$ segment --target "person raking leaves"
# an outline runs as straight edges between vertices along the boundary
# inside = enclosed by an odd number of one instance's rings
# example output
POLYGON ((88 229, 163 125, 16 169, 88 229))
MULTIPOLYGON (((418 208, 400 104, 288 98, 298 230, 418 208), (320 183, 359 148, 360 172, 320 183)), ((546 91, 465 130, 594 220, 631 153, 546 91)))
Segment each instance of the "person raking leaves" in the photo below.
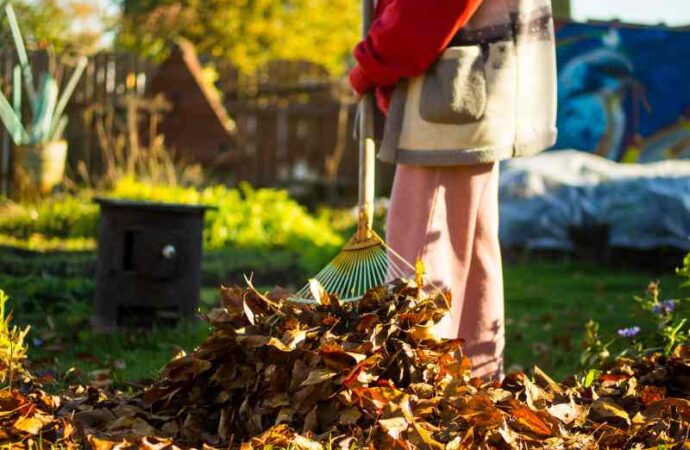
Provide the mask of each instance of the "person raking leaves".
POLYGON ((434 282, 451 291, 453 300, 452 313, 435 328, 440 337, 465 339, 464 353, 471 357, 475 376, 503 376, 504 306, 501 254, 498 235, 498 161, 537 153, 553 145, 556 138, 556 72, 554 34, 550 0, 378 0, 373 23, 367 36, 355 48, 356 65, 349 74, 350 82, 358 97, 375 90, 378 107, 386 114, 386 125, 378 158, 397 166, 388 215, 386 232, 388 244, 411 264, 420 256, 434 282))

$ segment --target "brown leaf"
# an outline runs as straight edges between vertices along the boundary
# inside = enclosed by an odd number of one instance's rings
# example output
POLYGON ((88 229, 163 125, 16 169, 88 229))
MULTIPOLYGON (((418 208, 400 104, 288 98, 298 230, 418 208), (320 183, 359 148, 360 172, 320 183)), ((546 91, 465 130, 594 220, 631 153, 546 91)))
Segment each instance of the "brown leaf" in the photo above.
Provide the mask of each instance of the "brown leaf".
POLYGON ((651 403, 660 401, 666 398, 666 388, 648 385, 643 387, 640 392, 640 398, 642 402, 646 405, 651 403))
POLYGON ((74 417, 76 422, 77 423, 84 427, 93 428, 97 428, 105 424, 113 423, 117 418, 112 412, 106 409, 96 409, 94 410, 89 410, 76 413, 74 417))
POLYGON ((206 320, 211 324, 217 327, 218 326, 232 322, 233 316, 229 312, 227 308, 223 307, 224 308, 215 308, 206 314, 206 320))
POLYGON ((473 427, 477 427, 485 429, 495 428, 501 425, 504 421, 504 414, 499 410, 495 406, 488 395, 484 394, 479 394, 471 397, 462 397, 453 401, 453 405, 457 410, 458 417, 463 419, 468 422, 473 427))
POLYGON ((318 280, 314 279, 309 279, 309 287, 312 297, 321 305, 326 306, 330 306, 331 302, 330 296, 328 293, 319 282, 318 280))
POLYGON ((408 421, 404 417, 400 416, 393 417, 379 420, 379 424, 385 432, 395 439, 400 439, 402 435, 407 429, 409 425, 408 421))
POLYGON ((6 416, 15 414, 28 415, 34 408, 33 406, 25 396, 14 390, 4 389, 0 391, 0 419, 6 416))
POLYGON ((324 364, 331 369, 339 371, 345 370, 358 364, 366 359, 366 355, 346 351, 340 346, 336 344, 324 344, 319 351, 319 353, 323 358, 324 364))
POLYGON ((246 300, 242 300, 242 306, 244 313, 245 316, 251 325, 256 325, 255 316, 254 312, 249 305, 246 300))
POLYGON ((617 385, 623 382, 628 380, 631 376, 630 374, 618 373, 605 373, 599 376, 599 381, 604 385, 617 385))
POLYGON ((108 424, 106 429, 111 432, 124 431, 143 437, 155 434, 156 430, 144 420, 140 418, 123 416, 108 424))
POLYGON ((212 366, 211 362, 199 358, 194 355, 189 355, 184 357, 176 359, 167 364, 163 371, 163 377, 167 378, 173 381, 188 381, 197 377, 201 374, 209 370, 212 366))
POLYGON ((111 411, 118 417, 133 417, 139 414, 144 414, 144 411, 140 408, 136 406, 132 405, 123 404, 115 406, 111 411))
POLYGON ((383 414, 385 408, 393 412, 400 411, 404 414, 409 414, 409 395, 397 389, 388 387, 378 387, 372 388, 362 387, 352 389, 353 396, 357 398, 360 404, 369 411, 377 415, 383 414))
POLYGON ((433 438, 432 433, 438 429, 432 426, 428 422, 416 421, 412 424, 412 428, 409 433, 409 439, 417 448, 433 450, 444 450, 445 446, 433 438))
POLYGON ((631 424, 629 414, 615 402, 612 398, 603 397, 596 400, 591 406, 590 413, 590 417, 597 421, 612 421, 616 423, 622 422, 629 426, 631 424))
POLYGON ((523 381, 524 383, 526 400, 527 404, 532 410, 537 411, 541 410, 553 401, 554 395, 546 391, 530 380, 529 378, 525 377, 523 381))
POLYGON ((178 434, 179 430, 179 427, 176 421, 169 421, 165 423, 162 425, 161 430, 164 436, 174 437, 178 434))
POLYGON ((112 441, 105 439, 101 439, 93 435, 88 435, 87 440, 92 450, 112 450, 118 445, 118 441, 112 441))
POLYGON ((66 440, 71 438, 75 432, 75 429, 72 423, 64 419, 61 419, 62 437, 66 440))
POLYGON ((301 435, 295 435, 292 439, 291 445, 295 448, 301 450, 322 450, 325 448, 320 443, 313 440, 305 437, 301 435))
POLYGON ((306 386, 315 385, 323 382, 329 380, 338 375, 337 372, 332 371, 327 369, 317 369, 310 372, 306 380, 299 385, 303 387, 306 386))
POLYGON ((276 339, 269 336, 259 335, 239 335, 236 339, 237 343, 246 348, 253 349, 262 347, 266 346, 271 339, 276 339))
POLYGON ((31 435, 33 436, 38 435, 45 425, 50 424, 54 419, 54 417, 50 415, 35 414, 34 416, 30 417, 20 417, 13 423, 12 427, 17 430, 31 435))
POLYGON ((542 388, 546 389, 552 393, 560 395, 564 395, 563 389, 550 377, 539 367, 535 366, 533 370, 534 374, 535 380, 542 388))
POLYGON ((359 308, 361 313, 368 313, 378 309, 388 296, 389 294, 387 286, 379 286, 368 291, 359 302, 359 308))
POLYGON ((227 409, 222 409, 220 415, 217 430, 218 435, 224 440, 228 439, 230 435, 230 429, 231 425, 229 419, 229 414, 227 409))
POLYGON ((562 403, 550 406, 547 410, 551 415, 567 425, 574 424, 577 426, 581 426, 586 419, 589 410, 585 407, 577 404, 572 400, 568 403, 562 403))
POLYGON ((340 412, 338 421, 340 425, 350 426, 355 425, 359 420, 362 416, 362 412, 358 408, 354 407, 350 407, 345 409, 340 412))
POLYGON ((155 437, 143 437, 139 444, 140 449, 145 450, 170 450, 173 444, 173 441, 169 439, 163 439, 155 437))
POLYGON ((356 326, 355 330, 360 333, 366 333, 372 329, 372 327, 380 323, 380 320, 377 314, 365 314, 360 317, 356 326))
POLYGON ((645 410, 645 417, 664 418, 669 417, 675 414, 683 417, 685 421, 690 421, 690 400, 677 398, 666 398, 666 399, 649 404, 645 410))
POLYGON ((295 329, 293 330, 287 330, 283 335, 281 341, 284 345, 287 348, 291 351, 297 348, 306 338, 308 330, 303 330, 295 329))
POLYGON ((245 294, 244 290, 238 287, 229 287, 221 286, 221 297, 223 306, 227 308, 231 308, 238 309, 242 307, 243 302, 245 294))
POLYGON ((513 399, 510 403, 511 422, 510 423, 512 427, 520 431, 526 431, 540 437, 550 437, 556 435, 556 428, 550 416, 542 412, 534 411, 528 407, 520 404, 513 399))
POLYGON ((305 417, 304 421, 303 432, 314 432, 318 425, 317 414, 318 410, 318 406, 314 406, 305 417))
POLYGON ((690 360, 690 345, 679 345, 681 346, 677 346, 674 350, 673 357, 679 359, 686 360, 690 360))

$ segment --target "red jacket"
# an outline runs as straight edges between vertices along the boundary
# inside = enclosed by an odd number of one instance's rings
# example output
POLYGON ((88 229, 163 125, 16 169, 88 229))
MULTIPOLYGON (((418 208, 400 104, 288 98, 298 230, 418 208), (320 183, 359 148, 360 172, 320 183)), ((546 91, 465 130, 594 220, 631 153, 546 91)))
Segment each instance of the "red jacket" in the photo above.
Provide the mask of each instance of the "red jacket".
POLYGON ((448 45, 457 32, 467 23, 483 0, 379 0, 374 21, 367 37, 356 46, 354 53, 357 63, 350 73, 350 83, 358 93, 363 94, 375 88, 379 107, 386 113, 391 94, 398 80, 421 75, 429 68, 448 45))

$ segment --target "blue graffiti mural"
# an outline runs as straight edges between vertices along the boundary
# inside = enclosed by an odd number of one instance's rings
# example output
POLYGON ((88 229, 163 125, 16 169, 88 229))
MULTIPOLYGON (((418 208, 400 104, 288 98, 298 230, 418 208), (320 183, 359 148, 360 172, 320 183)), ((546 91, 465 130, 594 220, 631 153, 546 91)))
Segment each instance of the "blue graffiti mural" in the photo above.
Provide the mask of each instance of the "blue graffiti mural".
POLYGON ((590 24, 568 23, 558 28, 559 96, 559 138, 555 148, 572 148, 598 154, 615 161, 644 162, 671 158, 690 157, 690 30, 655 27, 628 26, 619 24, 590 24))

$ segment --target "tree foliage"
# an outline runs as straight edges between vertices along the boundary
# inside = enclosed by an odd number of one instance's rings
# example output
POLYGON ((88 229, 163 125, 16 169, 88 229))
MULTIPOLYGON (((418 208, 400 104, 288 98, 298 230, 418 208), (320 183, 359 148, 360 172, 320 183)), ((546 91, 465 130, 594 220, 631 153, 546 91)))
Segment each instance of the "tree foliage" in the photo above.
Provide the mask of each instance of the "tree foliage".
MULTIPOLYGON (((27 40, 30 47, 39 49, 50 48, 60 53, 67 51, 72 51, 80 53, 87 53, 95 51, 101 43, 102 38, 113 19, 104 8, 105 0, 13 0, 12 4, 18 16, 23 33, 27 40)), ((9 28, 3 12, 0 22, 0 32, 5 42, 11 42, 9 28)))
POLYGON ((356 42, 359 34, 359 4, 356 0, 127 0, 124 4, 124 16, 123 25, 118 36, 118 42, 121 46, 148 57, 160 60, 166 56, 171 44, 176 38, 183 37, 193 42, 201 52, 216 58, 229 60, 243 70, 250 71, 274 59, 304 60, 323 65, 332 73, 338 74, 344 71, 353 46, 356 42))

